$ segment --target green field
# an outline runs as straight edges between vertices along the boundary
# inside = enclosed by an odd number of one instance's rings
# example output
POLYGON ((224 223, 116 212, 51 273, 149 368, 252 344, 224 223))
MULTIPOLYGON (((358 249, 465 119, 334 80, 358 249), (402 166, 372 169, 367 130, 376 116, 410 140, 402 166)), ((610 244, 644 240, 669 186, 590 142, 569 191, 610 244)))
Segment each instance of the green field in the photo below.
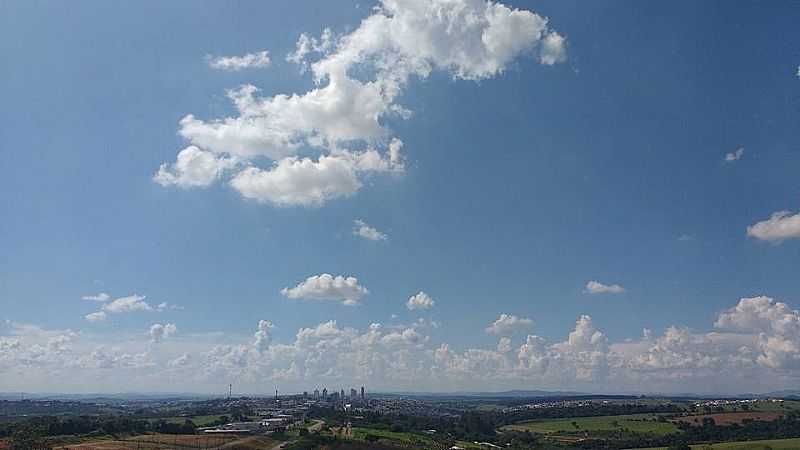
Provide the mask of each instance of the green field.
POLYGON ((353 439, 364 440, 368 434, 371 435, 377 436, 381 439, 398 442, 405 444, 419 444, 429 446, 437 442, 426 435, 416 433, 404 432, 395 432, 370 428, 352 427, 353 439))
POLYGON ((504 427, 504 429, 520 431, 528 431, 546 434, 570 432, 571 433, 583 431, 608 431, 626 429, 631 432, 644 433, 651 433, 662 435, 680 431, 675 425, 669 422, 657 422, 652 414, 587 417, 581 417, 562 419, 549 419, 524 422, 504 427))
MULTIPOLYGON (((707 449, 720 450, 764 450, 768 449, 777 450, 795 450, 800 449, 800 438, 795 438, 791 439, 784 439, 736 442, 698 445, 691 445, 692 450, 703 450, 707 449)), ((637 449, 638 450, 666 450, 666 447, 660 447, 661 448, 637 449)))

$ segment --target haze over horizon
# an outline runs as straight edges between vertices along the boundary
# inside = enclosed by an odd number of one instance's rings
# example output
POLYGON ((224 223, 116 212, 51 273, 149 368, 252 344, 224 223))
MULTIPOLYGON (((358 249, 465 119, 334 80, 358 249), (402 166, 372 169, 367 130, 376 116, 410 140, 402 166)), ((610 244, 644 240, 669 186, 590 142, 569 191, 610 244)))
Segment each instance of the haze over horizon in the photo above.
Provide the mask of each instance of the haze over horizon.
POLYGON ((788 2, 589 3, 573 1, 382 0, 375 2, 106 3, 12 2, 0 4, 0 93, 7 107, 0 110, 0 151, 5 170, 0 187, 0 372, 1 391, 78 393, 171 392, 220 393, 232 382, 241 393, 297 392, 363 386, 369 390, 429 392, 535 390, 599 393, 766 393, 800 386, 800 179, 800 39, 796 11, 788 2))

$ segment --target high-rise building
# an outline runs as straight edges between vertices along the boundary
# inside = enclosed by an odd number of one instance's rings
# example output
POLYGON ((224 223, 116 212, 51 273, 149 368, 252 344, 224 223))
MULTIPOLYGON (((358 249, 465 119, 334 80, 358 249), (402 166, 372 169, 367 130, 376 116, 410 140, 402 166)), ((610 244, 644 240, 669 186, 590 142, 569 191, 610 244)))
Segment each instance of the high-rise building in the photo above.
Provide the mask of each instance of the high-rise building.
POLYGON ((345 393, 344 389, 341 389, 340 397, 342 401, 345 397, 345 393))
POLYGON ((328 395, 328 393, 327 388, 323 388, 322 394, 322 398, 325 400, 327 399, 328 395))
POLYGON ((315 389, 314 393, 314 397, 315 399, 319 399, 320 397, 320 393, 319 389, 315 389))
POLYGON ((356 399, 358 395, 356 389, 352 388, 350 390, 350 396, 351 400, 355 400, 356 399))
POLYGON ((365 389, 363 385, 361 388, 361 400, 364 401, 365 399, 365 389))

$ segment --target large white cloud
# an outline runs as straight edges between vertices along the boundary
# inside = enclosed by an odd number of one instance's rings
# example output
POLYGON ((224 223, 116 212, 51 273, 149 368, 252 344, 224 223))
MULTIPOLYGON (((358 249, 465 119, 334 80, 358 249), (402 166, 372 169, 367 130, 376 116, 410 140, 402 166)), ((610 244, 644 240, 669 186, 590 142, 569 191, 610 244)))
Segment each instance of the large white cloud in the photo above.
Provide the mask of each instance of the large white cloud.
POLYGON ((747 228, 747 235, 761 240, 779 242, 787 239, 800 238, 800 213, 793 214, 789 211, 781 211, 773 213, 769 219, 757 223, 747 228))
MULTIPOLYGON (((433 69, 448 72, 455 78, 474 80, 489 78, 501 73, 516 59, 525 56, 534 58, 544 65, 551 65, 565 60, 565 38, 549 28, 547 19, 529 11, 510 8, 502 4, 480 0, 424 0, 406 1, 384 0, 355 30, 338 36, 326 28, 318 39, 303 33, 288 60, 312 70, 316 86, 304 93, 260 96, 256 87, 248 85, 227 92, 236 109, 237 115, 214 120, 203 120, 189 114, 180 121, 179 134, 198 150, 179 154, 176 163, 162 165, 154 179, 161 184, 183 187, 208 186, 240 162, 244 167, 232 177, 231 185, 246 198, 276 205, 320 205, 330 200, 351 196, 362 187, 362 178, 376 172, 398 171, 402 166, 399 153, 402 142, 394 138, 385 121, 392 117, 407 119, 412 113, 396 102, 411 77, 426 78, 433 69), (272 166, 264 167, 259 158, 272 159, 272 166), (362 148, 375 148, 367 153, 359 153, 362 148), (301 158, 300 150, 312 154, 301 158)), ((222 68, 240 68, 260 59, 247 54, 240 58, 214 60, 222 68)))
POLYGON ((369 293, 368 289, 358 284, 358 278, 350 276, 335 276, 324 273, 323 274, 311 276, 294 287, 290 288, 283 288, 280 293, 290 299, 302 299, 319 300, 340 301, 344 304, 350 306, 358 304, 359 300, 369 293))
POLYGON ((786 304, 765 296, 749 298, 742 298, 736 306, 721 313, 714 325, 718 328, 747 333, 758 334, 758 349, 760 353, 757 358, 757 362, 766 366, 774 368, 800 368, 800 311, 792 309, 786 304))

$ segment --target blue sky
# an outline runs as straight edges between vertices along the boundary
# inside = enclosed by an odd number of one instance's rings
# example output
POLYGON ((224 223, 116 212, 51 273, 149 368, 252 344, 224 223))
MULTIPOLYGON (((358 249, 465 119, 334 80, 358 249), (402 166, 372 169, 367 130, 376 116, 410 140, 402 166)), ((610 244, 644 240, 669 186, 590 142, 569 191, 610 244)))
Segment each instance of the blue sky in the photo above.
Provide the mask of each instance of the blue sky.
POLYGON ((799 198, 799 8, 791 2, 580 3, 567 1, 490 3, 468 0, 441 7, 453 19, 449 32, 425 4, 387 1, 383 4, 298 2, 197 3, 7 2, 0 6, 0 95, 0 153, 5 170, 0 182, 0 319, 0 363, 3 385, 15 390, 173 390, 215 391, 221 378, 234 380, 249 392, 356 383, 383 389, 559 388, 604 391, 766 390, 794 386, 800 373, 799 198), (304 327, 333 358, 328 371, 316 366, 320 358, 299 335, 304 327), (355 278, 341 287, 302 282, 323 274, 355 278), (405 302, 422 290, 433 299, 433 307, 409 310, 405 302), (387 236, 374 241, 353 233, 357 219, 387 236), (343 288, 368 289, 355 306, 343 305, 343 288), (715 386, 712 376, 724 368, 738 375, 725 386, 715 386), (175 156, 192 145, 195 157, 183 172, 175 156), (518 318, 496 333, 485 332, 503 314, 518 318), (302 33, 320 52, 297 54, 302 33), (470 28, 454 10, 476 14, 479 24, 470 28), (105 320, 86 320, 88 314, 105 310, 105 320), (70 374, 55 385, 56 366, 70 374), (129 298, 128 308, 110 306, 118 298, 129 298), (175 324, 175 330, 161 335, 157 325, 175 324), (396 30, 391 24, 412 25, 409 35, 396 30), (225 117, 239 126, 219 131, 225 117), (226 91, 246 105, 238 111, 226 91), (83 299, 106 292, 105 302, 83 299), (315 89, 333 96, 310 99, 315 89), (390 25, 368 28, 377 18, 390 25), (296 299, 281 293, 296 287, 296 299))

